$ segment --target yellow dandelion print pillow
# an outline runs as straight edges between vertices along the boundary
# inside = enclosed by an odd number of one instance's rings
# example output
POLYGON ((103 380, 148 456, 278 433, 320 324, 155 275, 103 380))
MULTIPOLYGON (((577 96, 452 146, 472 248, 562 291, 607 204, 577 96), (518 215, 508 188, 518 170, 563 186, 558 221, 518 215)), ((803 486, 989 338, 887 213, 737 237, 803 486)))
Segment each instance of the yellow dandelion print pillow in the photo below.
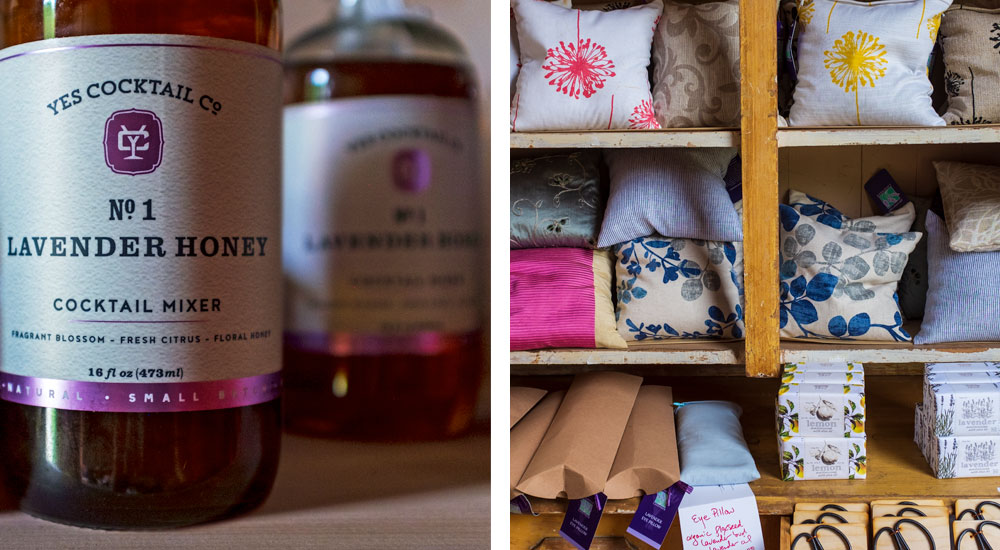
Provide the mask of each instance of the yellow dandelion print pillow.
POLYGON ((808 0, 808 9, 799 11, 801 32, 798 48, 799 73, 789 118, 790 126, 937 126, 946 124, 933 108, 931 99, 932 87, 927 75, 927 62, 936 41, 940 15, 951 5, 951 0, 884 0, 872 3, 846 0, 808 0))

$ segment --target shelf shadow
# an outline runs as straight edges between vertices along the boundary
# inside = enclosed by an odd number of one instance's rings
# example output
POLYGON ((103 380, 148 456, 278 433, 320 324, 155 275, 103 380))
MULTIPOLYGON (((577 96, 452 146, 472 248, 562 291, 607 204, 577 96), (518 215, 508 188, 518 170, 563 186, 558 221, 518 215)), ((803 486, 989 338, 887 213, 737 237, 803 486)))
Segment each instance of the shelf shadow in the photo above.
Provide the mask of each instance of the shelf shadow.
POLYGON ((392 444, 333 441, 290 435, 284 436, 281 463, 273 491, 269 499, 253 515, 279 514, 297 510, 321 508, 470 485, 483 485, 484 501, 489 499, 490 461, 490 441, 487 427, 461 439, 439 442, 392 444))

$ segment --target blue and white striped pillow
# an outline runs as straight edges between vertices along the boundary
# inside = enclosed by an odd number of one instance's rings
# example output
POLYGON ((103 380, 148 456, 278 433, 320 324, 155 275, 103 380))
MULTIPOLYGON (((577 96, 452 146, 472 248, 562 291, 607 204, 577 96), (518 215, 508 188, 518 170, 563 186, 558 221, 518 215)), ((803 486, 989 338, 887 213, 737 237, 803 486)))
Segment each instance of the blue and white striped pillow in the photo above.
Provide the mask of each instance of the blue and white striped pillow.
POLYGON ((611 181, 610 193, 598 242, 599 248, 607 247, 655 234, 667 237, 727 242, 743 241, 741 220, 727 191, 724 179, 728 166, 737 151, 732 148, 681 149, 620 149, 604 151, 611 181))
POLYGON ((932 211, 928 211, 926 220, 928 245, 928 290, 923 322, 914 340, 915 344, 929 344, 959 341, 1000 341, 1000 325, 997 321, 1000 316, 1000 251, 986 252, 954 252, 949 245, 949 235, 944 221, 932 211))

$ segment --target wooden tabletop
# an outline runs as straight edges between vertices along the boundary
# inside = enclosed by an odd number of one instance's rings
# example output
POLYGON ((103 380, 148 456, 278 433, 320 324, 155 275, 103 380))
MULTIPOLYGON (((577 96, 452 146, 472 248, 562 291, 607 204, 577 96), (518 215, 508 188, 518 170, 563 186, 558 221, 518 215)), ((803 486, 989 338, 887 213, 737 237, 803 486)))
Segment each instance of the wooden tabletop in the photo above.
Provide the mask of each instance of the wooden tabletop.
POLYGON ((482 427, 474 435, 454 441, 397 445, 339 442, 286 435, 277 481, 270 499, 260 508, 247 516, 212 524, 165 532, 105 532, 69 527, 38 520, 5 506, 0 512, 0 549, 70 548, 108 550, 118 548, 215 550, 239 548, 354 549, 396 548, 459 549, 488 548, 490 543, 489 490, 490 447, 487 427, 482 427))

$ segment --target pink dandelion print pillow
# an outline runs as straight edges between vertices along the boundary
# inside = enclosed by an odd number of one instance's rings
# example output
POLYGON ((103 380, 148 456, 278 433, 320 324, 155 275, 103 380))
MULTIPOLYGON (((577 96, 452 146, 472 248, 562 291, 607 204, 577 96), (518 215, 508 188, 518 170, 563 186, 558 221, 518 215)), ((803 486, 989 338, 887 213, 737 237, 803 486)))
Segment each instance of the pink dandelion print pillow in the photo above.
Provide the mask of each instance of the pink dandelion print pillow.
POLYGON ((511 127, 513 131, 634 129, 660 129, 653 110, 648 73, 653 33, 662 11, 662 0, 626 9, 610 11, 584 11, 564 8, 535 0, 512 0, 519 41, 521 67, 511 108, 511 127))

